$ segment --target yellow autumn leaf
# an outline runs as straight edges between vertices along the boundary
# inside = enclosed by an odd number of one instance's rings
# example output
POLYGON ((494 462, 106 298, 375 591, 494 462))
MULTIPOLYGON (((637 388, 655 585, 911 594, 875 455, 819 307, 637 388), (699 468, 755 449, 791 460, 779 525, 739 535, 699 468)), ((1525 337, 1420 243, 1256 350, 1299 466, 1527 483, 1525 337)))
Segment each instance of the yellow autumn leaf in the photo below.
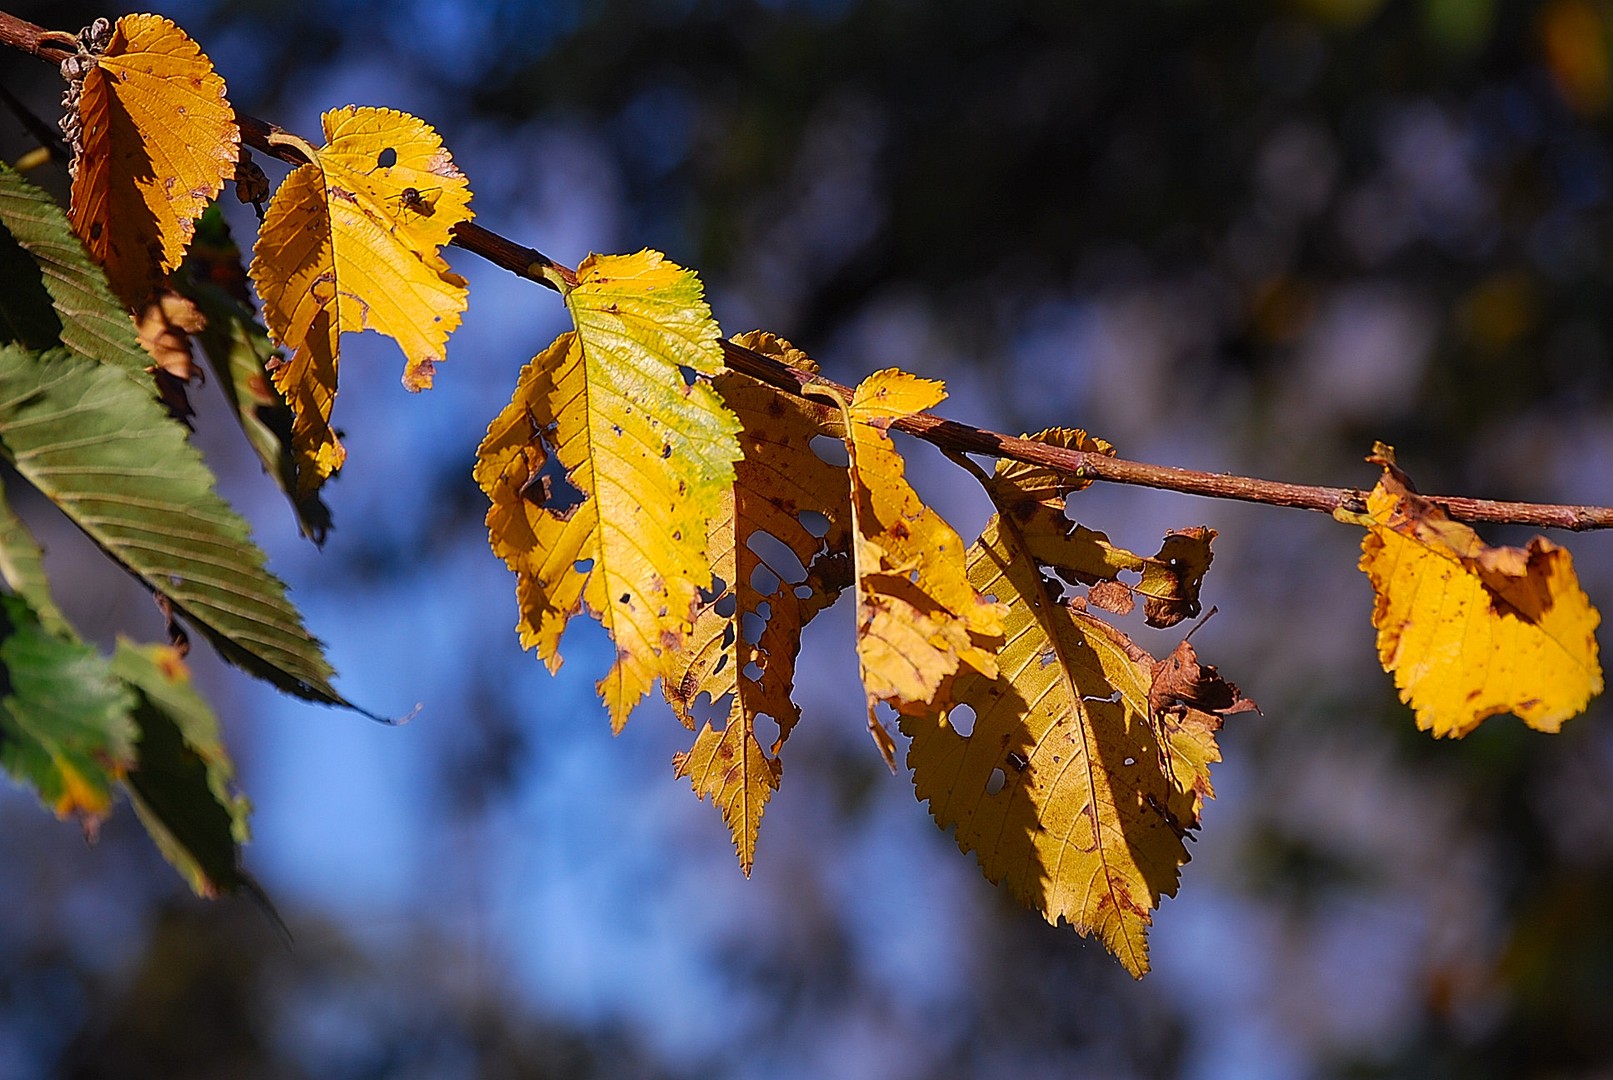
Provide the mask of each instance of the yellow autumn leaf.
POLYGON ((290 139, 312 161, 291 173, 276 192, 260 228, 250 272, 262 300, 266 326, 289 355, 271 374, 295 414, 292 432, 301 496, 312 492, 341 465, 346 454, 329 422, 337 389, 339 333, 375 330, 395 339, 407 359, 402 383, 412 392, 430 387, 450 333, 458 325, 468 297, 464 280, 450 271, 440 252, 456 224, 471 219, 469 186, 433 129, 419 119, 393 110, 350 106, 323 114, 325 146, 318 149, 290 139))
POLYGON ((181 260, 194 230, 194 222, 235 171, 240 136, 222 81, 198 46, 170 21, 155 15, 128 15, 118 20, 108 46, 85 74, 78 100, 82 150, 75 162, 70 211, 71 225, 94 259, 104 267, 115 295, 132 311, 141 311, 181 260))
POLYGON ((682 368, 709 374, 721 369, 720 335, 694 274, 647 250, 631 256, 591 256, 578 270, 578 284, 565 297, 577 330, 567 332, 523 369, 512 401, 493 422, 478 452, 475 477, 492 503, 487 517, 491 547, 516 572, 520 639, 556 670, 560 638, 569 619, 585 606, 613 637, 618 658, 598 687, 617 731, 657 677, 675 664, 691 626, 700 592, 714 580, 706 551, 709 523, 723 513, 723 499, 734 483, 738 423, 706 380, 686 381, 682 368))
MULTIPOLYGON (((1063 585, 1044 570, 1044 554, 1066 562, 1078 560, 1083 541, 1067 537, 1063 495, 1086 484, 1038 467, 1004 462, 992 482, 993 498, 1000 508, 969 553, 968 570, 971 586, 1008 604, 997 674, 961 671, 943 708, 905 708, 901 727, 912 739, 908 757, 917 790, 942 828, 953 828, 960 848, 975 852, 985 875, 1054 923, 1067 919, 1082 935, 1093 934, 1139 978, 1148 968, 1146 932, 1161 897, 1176 894, 1180 866, 1189 859, 1183 838, 1198 825, 1202 800, 1212 794, 1207 769, 1220 758, 1214 738, 1223 714, 1253 708, 1211 668, 1200 667, 1188 643, 1160 662, 1079 604, 1062 601, 1063 585), (959 732, 961 706, 973 711, 972 729, 959 732)), ((1051 441, 1087 448, 1083 432, 1049 433, 1051 441)))
POLYGON ((875 707, 880 700, 897 706, 931 702, 942 685, 964 665, 990 678, 996 673, 995 648, 1003 633, 1003 605, 987 599, 969 584, 962 541, 944 519, 924 505, 905 478, 905 463, 887 433, 892 421, 930 409, 946 397, 942 384, 888 368, 866 378, 843 408, 852 495, 854 572, 857 586, 857 650, 869 711, 869 727, 884 758, 894 768, 894 744, 876 718, 875 707))
POLYGON ((1376 596, 1373 615, 1381 664, 1393 674, 1402 700, 1415 709, 1418 727, 1437 736, 1463 737, 1492 715, 1511 711, 1537 730, 1556 732, 1604 687, 1595 630, 1601 618, 1579 585, 1569 552, 1538 535, 1524 548, 1487 546, 1470 527, 1451 520, 1441 508, 1419 495, 1395 464, 1392 449, 1379 444, 1369 461, 1383 466, 1384 474, 1368 497, 1365 515, 1337 514, 1340 519, 1367 527, 1360 567, 1370 577, 1376 596))
MULTIPOLYGON (((676 775, 688 777, 700 798, 710 797, 729 826, 744 874, 750 874, 760 818, 781 777, 777 753, 800 716, 791 696, 802 627, 835 599, 850 572, 847 551, 848 493, 842 470, 821 460, 810 447, 819 430, 810 405, 738 373, 726 372, 713 383, 741 424, 735 482, 723 495, 709 534, 711 566, 723 588, 701 603, 689 635, 663 679, 663 692, 682 722, 693 728, 695 705, 703 695, 715 704, 729 697, 727 724, 720 731, 704 724, 691 750, 674 757, 676 775), (768 715, 778 724, 779 738, 766 751, 756 736, 756 720, 768 715), (787 551, 797 565, 789 566, 783 555, 763 556, 769 539, 787 551), (821 536, 802 517, 807 511, 821 515, 826 527, 821 536)), ((774 335, 756 332, 735 339, 739 344, 804 370, 817 370, 811 359, 774 335)))

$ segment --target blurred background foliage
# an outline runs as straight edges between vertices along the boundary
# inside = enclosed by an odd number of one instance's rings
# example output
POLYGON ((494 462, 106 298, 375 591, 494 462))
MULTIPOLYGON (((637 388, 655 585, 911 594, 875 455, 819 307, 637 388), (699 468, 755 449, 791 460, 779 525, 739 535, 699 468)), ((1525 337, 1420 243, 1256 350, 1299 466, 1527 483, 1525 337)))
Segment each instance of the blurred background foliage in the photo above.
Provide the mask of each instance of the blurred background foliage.
MULTIPOLYGON (((1194 642, 1266 710, 1231 722, 1196 858, 1156 920, 1153 976, 1136 985, 1096 947, 1019 909, 982 880, 866 746, 844 612, 809 635, 796 732, 749 883, 740 879, 716 814, 670 776, 682 732, 649 707, 613 742, 590 685, 608 654, 598 634, 573 633, 555 680, 514 645, 510 579, 487 552, 470 454, 524 361, 561 326, 558 303, 458 253, 472 305, 432 395, 403 395, 395 349, 350 343, 339 415, 353 458, 331 497, 337 529, 322 554, 304 545, 215 409, 197 431, 361 703, 421 718, 399 731, 281 701, 200 659, 259 810, 249 860, 292 928, 289 945, 250 905, 191 901, 122 813, 89 849, 14 788, 0 791, 0 1076, 1594 1077, 1613 1071, 1613 723, 1603 702, 1554 739, 1499 717, 1458 745, 1420 735, 1375 663, 1356 533, 1315 516, 1130 490, 1084 492, 1072 513, 1137 548, 1171 527, 1208 523, 1222 532, 1205 596, 1222 610, 1194 642)), ((1388 440, 1424 491, 1613 504, 1613 366, 1610 362, 1613 5, 1603 0, 601 0, 317 4, 195 1, 159 5, 210 52, 240 108, 313 138, 321 109, 351 102, 402 107, 437 125, 470 177, 482 223, 560 259, 651 245, 700 270, 725 329, 768 328, 792 339, 846 383, 889 364, 949 381, 948 415, 1010 431, 1082 424, 1133 458, 1312 482, 1369 485, 1371 440, 1388 440)), ((58 590, 84 627, 161 625, 46 516, 58 590)), ((970 536, 987 511, 952 471, 909 443, 920 488, 970 536)), ((1566 538, 1594 603, 1613 606, 1613 545, 1596 535, 1566 538)), ((61 91, 48 69, 13 56, 0 79, 44 115, 61 91)), ((8 9, 58 30, 119 12, 54 0, 8 9)), ((3 121, 7 157, 27 148, 20 124, 3 121)))

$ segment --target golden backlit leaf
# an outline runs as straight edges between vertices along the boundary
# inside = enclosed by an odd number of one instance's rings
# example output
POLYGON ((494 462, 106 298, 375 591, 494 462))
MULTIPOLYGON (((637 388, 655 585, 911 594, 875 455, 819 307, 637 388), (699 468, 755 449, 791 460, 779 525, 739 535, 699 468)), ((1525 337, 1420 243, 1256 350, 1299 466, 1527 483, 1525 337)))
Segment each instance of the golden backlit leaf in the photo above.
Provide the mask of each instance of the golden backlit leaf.
POLYGON ((516 572, 520 640, 556 669, 561 635, 569 619, 585 606, 613 637, 618 658, 598 687, 618 731, 656 678, 676 667, 702 591, 714 580, 706 549, 710 523, 723 514, 723 498, 733 488, 739 424, 706 380, 686 381, 682 369, 711 373, 721 369, 720 332, 711 318, 697 276, 647 251, 631 256, 593 256, 584 262, 566 299, 576 325, 523 369, 512 401, 493 422, 479 450, 475 476, 492 503, 487 519, 492 549, 516 572))
POLYGON ((295 170, 278 189, 262 223, 250 272, 263 303, 265 321, 276 342, 291 355, 273 371, 274 382, 295 412, 293 436, 297 454, 300 494, 309 494, 340 466, 346 454, 329 422, 337 390, 339 333, 375 330, 396 340, 407 359, 402 383, 412 392, 430 387, 450 333, 458 325, 468 298, 464 280, 450 271, 440 252, 456 224, 471 219, 469 187, 434 130, 419 119, 390 109, 348 107, 324 113, 324 148, 298 146, 315 160, 295 170))
POLYGON ((179 265, 199 215, 234 172, 240 136, 222 81, 198 46, 170 21, 155 15, 128 15, 118 20, 109 45, 86 73, 78 100, 83 149, 75 164, 70 213, 72 228, 107 274, 114 293, 127 308, 139 312, 159 289, 167 273, 179 265))
MULTIPOLYGON (((800 716, 791 696, 802 627, 837 596, 849 575, 849 495, 842 470, 819 459, 810 446, 819 429, 812 405, 735 372, 725 372, 713 381, 724 401, 740 420, 739 444, 743 454, 709 535, 711 567, 721 587, 701 603, 686 641, 662 680, 663 692, 682 722, 693 728, 695 704, 704 695, 714 704, 729 698, 727 725, 719 732, 706 724, 691 750, 673 759, 678 776, 688 776, 698 796, 712 798, 730 828, 743 872, 750 874, 760 817, 780 778, 779 750, 800 716), (764 715, 778 724, 779 737, 766 753, 756 736, 756 721, 764 715)), ((774 335, 756 332, 736 338, 739 344, 801 369, 816 370, 810 359, 774 335)))
POLYGON ((673 756, 675 776, 689 778, 696 794, 702 799, 710 797, 730 829, 743 872, 748 878, 753 862, 761 814, 779 784, 782 768, 777 758, 767 756, 757 740, 752 726, 736 707, 721 732, 705 723, 690 750, 673 756))
POLYGON ((1419 495, 1394 463, 1392 450, 1380 444, 1368 460, 1383 466, 1384 474, 1368 497, 1365 515, 1335 515, 1367 528, 1360 568, 1369 576, 1376 594, 1373 616, 1380 661, 1393 675, 1402 700, 1414 708, 1419 728, 1441 736, 1463 737, 1492 715, 1511 711, 1537 730, 1556 732, 1604 688, 1595 629, 1601 618, 1577 582, 1570 553, 1542 537, 1534 537, 1525 548, 1487 546, 1468 526, 1451 520, 1440 507, 1419 495))
POLYGON ((1003 605, 987 599, 968 582, 962 540, 940 516, 923 504, 905 478, 905 463, 886 432, 894 420, 930 409, 946 396, 941 384, 889 368, 867 377, 844 408, 856 536, 853 540, 858 605, 856 646, 869 707, 869 726, 886 761, 893 765, 894 745, 876 719, 874 709, 879 700, 898 706, 931 702, 942 685, 964 665, 990 678, 996 673, 995 648, 1003 633, 1003 605))
MULTIPOLYGON (((1067 919, 1081 934, 1095 934, 1136 977, 1148 968, 1146 932, 1161 896, 1174 895, 1188 853, 1183 840, 1198 825, 1202 800, 1210 795, 1209 766, 1220 758, 1214 739, 1224 714, 1253 707, 1211 669, 1200 667, 1188 643, 1160 662, 1079 603, 1063 601, 1064 583, 1045 568, 1082 561, 1090 544, 1070 534, 1062 497, 1085 484, 1038 467, 1004 462, 991 483, 994 502, 1013 511, 994 516, 968 555, 969 582, 978 592, 1006 602, 1005 637, 994 676, 963 669, 942 706, 904 708, 901 727, 912 739, 908 757, 917 789, 942 828, 953 828, 961 849, 975 852, 985 875, 1055 923, 1067 919)), ((1055 432, 1047 441, 1091 450, 1084 432, 1055 432)))

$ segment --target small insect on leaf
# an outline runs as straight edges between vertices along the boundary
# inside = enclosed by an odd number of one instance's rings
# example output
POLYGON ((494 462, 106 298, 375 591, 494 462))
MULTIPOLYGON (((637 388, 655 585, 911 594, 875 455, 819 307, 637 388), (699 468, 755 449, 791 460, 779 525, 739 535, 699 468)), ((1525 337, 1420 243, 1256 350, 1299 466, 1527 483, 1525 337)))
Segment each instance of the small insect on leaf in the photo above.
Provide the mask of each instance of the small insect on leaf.
POLYGON ((406 359, 402 382, 411 392, 431 388, 449 336, 465 311, 466 284, 440 255, 457 224, 471 219, 469 187, 433 128, 418 119, 392 110, 348 107, 324 113, 325 146, 318 149, 290 136, 275 136, 310 162, 291 173, 275 193, 261 228, 250 273, 261 297, 267 329, 289 357, 272 372, 276 388, 292 408, 299 492, 307 497, 342 465, 346 453, 330 422, 338 385, 339 334, 375 330, 396 340, 406 359), (416 201, 431 208, 431 214, 401 209, 405 184, 414 188, 416 201))
POLYGON ((435 204, 441 188, 420 189, 410 186, 404 188, 392 199, 403 208, 425 216, 430 216, 435 213, 435 204))

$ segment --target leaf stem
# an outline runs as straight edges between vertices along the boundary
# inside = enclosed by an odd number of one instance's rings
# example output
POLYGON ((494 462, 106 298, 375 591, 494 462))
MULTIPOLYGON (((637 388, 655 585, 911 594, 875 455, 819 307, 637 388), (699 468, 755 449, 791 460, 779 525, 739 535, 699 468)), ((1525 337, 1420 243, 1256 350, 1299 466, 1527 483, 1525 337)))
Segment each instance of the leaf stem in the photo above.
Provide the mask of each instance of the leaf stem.
MULTIPOLYGON (((1365 512, 1365 492, 1360 489, 1304 485, 1222 473, 1210 473, 1069 450, 923 413, 897 420, 893 426, 947 451, 1010 459, 1067 472, 1077 478, 1148 487, 1211 498, 1242 501, 1323 512, 1365 512)), ((1486 500, 1461 496, 1425 495, 1455 519, 1473 522, 1507 523, 1577 531, 1613 528, 1613 507, 1486 500)), ((453 243, 504 269, 564 294, 577 283, 574 271, 542 254, 468 221, 455 226, 453 243)), ((804 397, 808 387, 831 389, 848 398, 851 390, 833 381, 801 371, 726 340, 722 344, 729 367, 783 391, 804 397)), ((59 44, 65 37, 0 11, 0 42, 54 64, 72 52, 59 44)), ((286 133, 262 120, 238 114, 243 142, 267 154, 300 166, 302 155, 278 142, 286 133)), ((818 406, 826 415, 834 411, 827 406, 818 406)))
MULTIPOLYGON (((973 426, 925 413, 897 419, 892 426, 948 452, 1010 459, 1067 472, 1076 478, 1147 487, 1204 497, 1310 510, 1331 515, 1336 509, 1358 514, 1365 511, 1366 490, 1307 485, 1159 465, 1066 449, 973 426)), ((1498 501, 1459 496, 1427 495, 1453 518, 1464 521, 1514 524, 1578 531, 1613 528, 1613 507, 1498 501)), ((577 282, 574 271, 540 253, 468 221, 455 227, 453 243, 498 266, 564 294, 577 282)), ((809 397, 809 389, 831 392, 849 400, 851 389, 824 377, 797 369, 725 339, 722 344, 728 367, 795 396, 809 397)), ((241 116, 242 140, 273 154, 275 150, 258 142, 255 133, 270 126, 241 116)), ((836 412, 832 407, 819 405, 826 415, 836 412)))

